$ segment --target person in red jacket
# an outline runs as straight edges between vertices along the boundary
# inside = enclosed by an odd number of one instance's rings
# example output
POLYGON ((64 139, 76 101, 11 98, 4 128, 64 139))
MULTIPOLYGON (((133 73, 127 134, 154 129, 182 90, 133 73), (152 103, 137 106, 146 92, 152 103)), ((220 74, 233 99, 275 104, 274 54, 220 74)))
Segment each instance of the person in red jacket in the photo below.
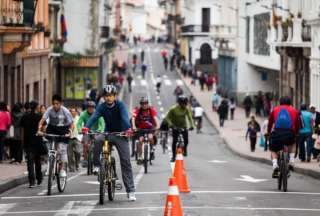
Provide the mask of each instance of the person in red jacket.
POLYGON ((3 159, 4 153, 4 140, 6 136, 8 130, 9 130, 11 123, 11 117, 7 109, 7 104, 4 102, 0 102, 0 162, 1 164, 3 159))
POLYGON ((269 117, 268 128, 268 133, 270 136, 270 148, 272 160, 273 168, 273 172, 272 177, 276 179, 279 175, 278 157, 277 153, 282 150, 285 145, 288 146, 289 156, 289 169, 293 170, 294 156, 295 143, 295 139, 298 133, 300 126, 300 122, 299 113, 291 104, 291 99, 288 97, 280 97, 280 105, 275 107, 271 113, 269 117))

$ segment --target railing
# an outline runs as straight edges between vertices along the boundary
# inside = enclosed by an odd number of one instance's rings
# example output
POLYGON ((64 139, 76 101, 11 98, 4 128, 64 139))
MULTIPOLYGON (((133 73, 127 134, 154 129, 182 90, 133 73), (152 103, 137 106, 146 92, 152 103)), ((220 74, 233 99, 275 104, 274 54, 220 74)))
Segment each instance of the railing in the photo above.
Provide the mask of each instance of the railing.
POLYGON ((208 34, 212 35, 216 37, 223 38, 227 38, 231 37, 236 36, 236 26, 220 25, 210 25, 212 26, 204 25, 186 25, 181 27, 181 33, 184 34, 190 33, 189 34, 195 33, 208 34))
POLYGON ((13 26, 29 26, 33 25, 33 17, 35 9, 34 8, 35 5, 34 0, 0 0, 0 25, 13 26))
POLYGON ((186 25, 181 27, 181 32, 184 33, 208 33, 210 29, 210 26, 208 25, 186 25))

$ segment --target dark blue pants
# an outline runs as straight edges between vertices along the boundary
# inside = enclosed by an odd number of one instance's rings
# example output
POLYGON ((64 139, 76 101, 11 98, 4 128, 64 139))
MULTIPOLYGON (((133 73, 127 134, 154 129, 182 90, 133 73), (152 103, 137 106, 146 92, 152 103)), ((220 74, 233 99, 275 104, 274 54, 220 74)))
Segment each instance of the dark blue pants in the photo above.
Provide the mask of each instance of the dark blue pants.
POLYGON ((2 161, 4 156, 4 141, 6 136, 6 132, 4 131, 0 131, 0 161, 2 161))
POLYGON ((299 158, 304 161, 305 159, 306 161, 306 152, 307 154, 307 158, 310 158, 311 156, 312 150, 313 150, 312 133, 299 133, 298 144, 299 142, 299 158), (305 143, 306 141, 307 145, 305 147, 305 143))

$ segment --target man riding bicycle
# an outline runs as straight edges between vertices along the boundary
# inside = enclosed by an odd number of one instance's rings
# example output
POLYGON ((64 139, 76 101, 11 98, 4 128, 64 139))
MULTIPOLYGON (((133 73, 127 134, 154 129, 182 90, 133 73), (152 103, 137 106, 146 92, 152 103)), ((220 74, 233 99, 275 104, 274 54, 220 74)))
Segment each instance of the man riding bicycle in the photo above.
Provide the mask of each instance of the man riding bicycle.
MULTIPOLYGON (((125 132, 128 134, 133 134, 130 125, 129 118, 127 110, 123 102, 117 99, 117 90, 116 86, 112 85, 106 85, 103 90, 103 94, 105 102, 99 105, 82 130, 84 134, 87 133, 94 123, 101 117, 103 117, 105 122, 105 132, 111 133, 114 132, 125 132)), ((126 190, 129 201, 136 201, 135 193, 135 189, 133 177, 132 168, 130 160, 130 153, 129 144, 127 138, 113 135, 108 136, 108 141, 116 146, 119 155, 121 167, 122 177, 126 190)), ((96 174, 99 171, 100 163, 99 157, 102 150, 102 147, 106 137, 102 134, 97 136, 95 141, 94 148, 94 155, 93 162, 95 167, 94 170, 96 174)))
MULTIPOLYGON (((137 136, 139 140, 138 151, 138 163, 142 163, 142 146, 144 138, 143 136, 145 132, 139 132, 139 129, 144 130, 150 129, 151 130, 158 129, 159 124, 158 123, 157 116, 157 112, 155 108, 151 106, 149 106, 149 102, 147 98, 143 96, 140 100, 140 107, 138 107, 133 110, 132 120, 133 130, 138 129, 138 136, 137 136)), ((154 147, 156 143, 155 142, 155 131, 149 131, 148 134, 151 150, 151 160, 155 159, 154 158, 154 147)))
MULTIPOLYGON (((176 152, 176 148, 177 140, 178 142, 179 131, 174 129, 185 129, 190 128, 188 129, 193 130, 194 126, 194 123, 192 117, 192 113, 189 107, 188 106, 188 99, 185 95, 180 95, 178 98, 177 102, 178 104, 171 108, 168 112, 165 118, 169 126, 169 127, 173 128, 172 133, 173 140, 172 145, 172 157, 171 162, 175 162, 176 152)), ((184 156, 187 156, 188 136, 188 131, 186 130, 182 132, 184 143, 184 147, 183 152, 184 156)))
POLYGON ((62 105, 62 100, 61 96, 57 95, 53 95, 52 100, 52 106, 47 109, 39 123, 38 130, 37 134, 41 135, 45 124, 48 123, 46 129, 46 133, 50 134, 61 135, 65 135, 67 138, 61 138, 57 140, 58 142, 56 147, 57 149, 58 155, 60 155, 60 164, 61 168, 59 174, 61 178, 66 178, 66 173, 68 160, 67 151, 68 137, 70 137, 71 131, 73 128, 73 119, 71 114, 67 108, 62 105))
MULTIPOLYGON (((88 101, 87 104, 87 109, 82 112, 80 116, 78 121, 77 126, 78 131, 81 131, 82 127, 87 123, 90 117, 91 117, 95 110, 96 105, 94 101, 88 101)), ((105 123, 103 118, 101 117, 100 117, 97 122, 94 123, 90 129, 91 131, 98 132, 103 132, 105 128, 105 123)), ((89 146, 87 145, 89 140, 89 136, 84 135, 82 139, 83 147, 83 156, 85 161, 87 161, 87 157, 89 146)))
POLYGON ((268 128, 268 133, 270 136, 270 148, 272 160, 273 168, 273 172, 272 177, 276 179, 279 175, 278 156, 279 151, 283 150, 284 146, 288 146, 289 158, 289 169, 293 170, 294 159, 295 153, 294 155, 295 143, 295 139, 298 133, 300 127, 299 114, 297 110, 291 105, 291 99, 288 97, 280 97, 280 105, 275 107, 271 113, 269 117, 268 128))

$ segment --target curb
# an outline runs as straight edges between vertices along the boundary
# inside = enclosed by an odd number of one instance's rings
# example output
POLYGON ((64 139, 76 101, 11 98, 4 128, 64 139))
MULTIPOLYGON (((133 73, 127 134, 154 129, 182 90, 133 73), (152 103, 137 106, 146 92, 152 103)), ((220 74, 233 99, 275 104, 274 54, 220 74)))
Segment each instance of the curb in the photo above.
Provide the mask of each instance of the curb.
POLYGON ((0 185, 0 194, 2 194, 2 193, 11 189, 20 185, 25 184, 28 182, 28 176, 24 175, 21 175, 16 178, 12 178, 8 180, 1 184, 0 185))
MULTIPOLYGON (((204 117, 208 120, 209 124, 215 128, 222 139, 226 147, 234 154, 241 157, 251 161, 254 161, 270 165, 272 165, 272 163, 270 159, 256 157, 239 152, 232 148, 229 144, 229 143, 221 133, 219 129, 217 127, 208 117, 207 111, 204 111, 204 117)), ((294 172, 297 173, 312 177, 312 178, 319 179, 320 179, 320 170, 318 171, 298 167, 294 167, 294 172)), ((181 78, 187 88, 192 95, 194 96, 194 95, 189 87, 190 86, 186 83, 181 74, 177 70, 177 73, 181 78)))

